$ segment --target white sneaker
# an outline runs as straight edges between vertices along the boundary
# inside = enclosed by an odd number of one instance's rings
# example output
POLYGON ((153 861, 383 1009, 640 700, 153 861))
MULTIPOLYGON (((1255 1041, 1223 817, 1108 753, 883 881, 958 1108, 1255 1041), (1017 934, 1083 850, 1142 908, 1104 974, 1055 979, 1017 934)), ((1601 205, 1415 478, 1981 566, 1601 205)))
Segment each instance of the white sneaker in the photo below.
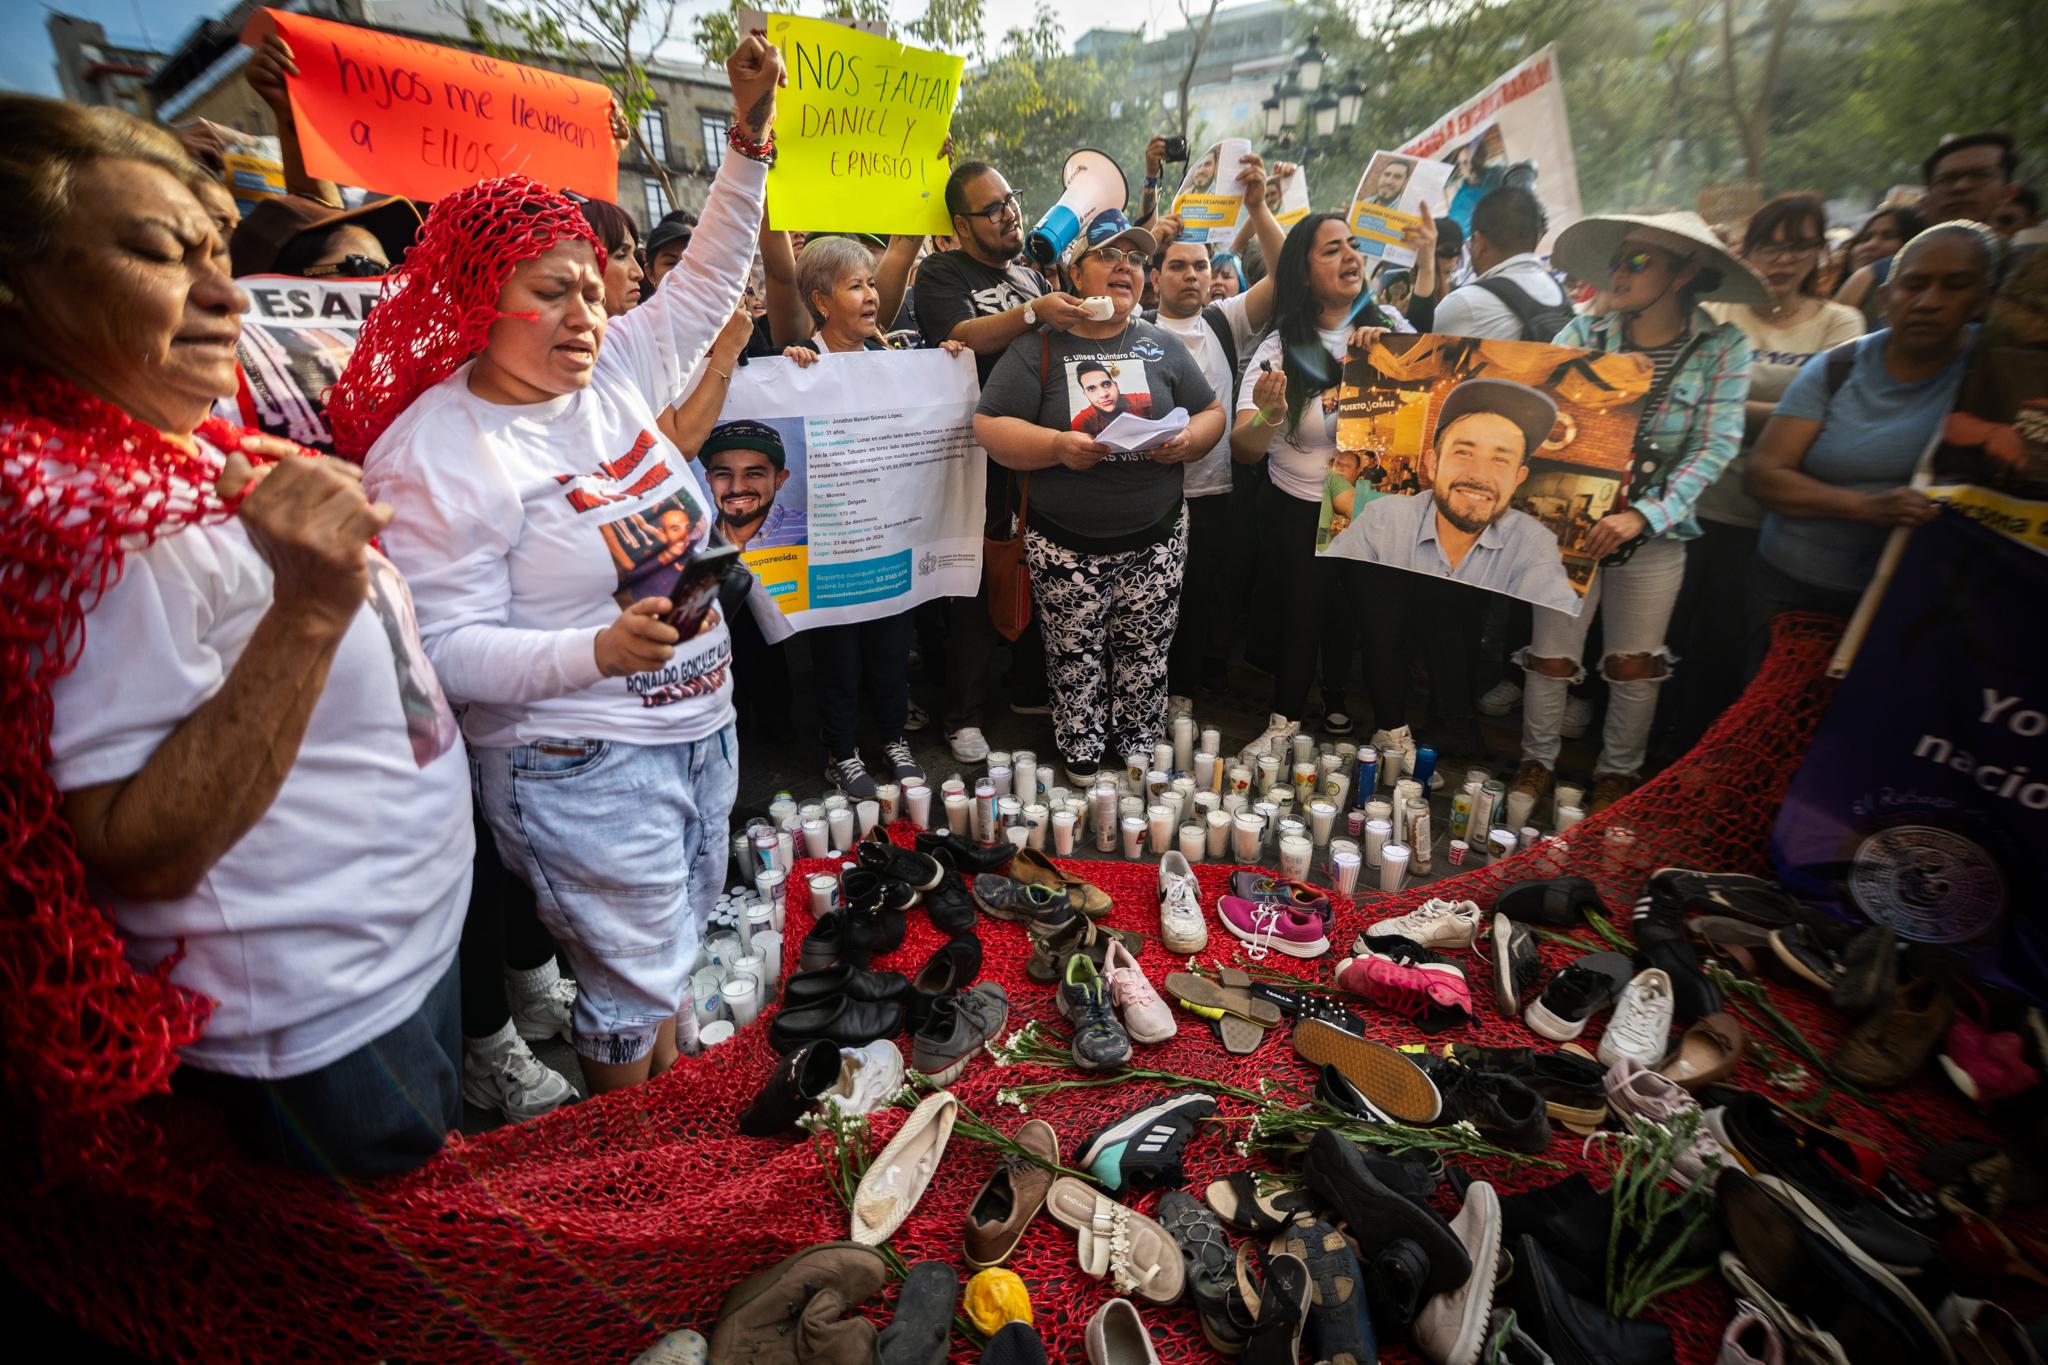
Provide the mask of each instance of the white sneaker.
MULTIPOLYGON (((1391 791, 1399 780, 1414 771, 1416 743, 1410 726, 1405 725, 1392 730, 1381 729, 1374 732, 1370 745, 1380 752, 1380 770, 1382 785, 1391 791), (1390 759, 1389 754, 1399 754, 1398 759, 1390 759)), ((1432 773, 1429 785, 1431 791, 1440 790, 1445 782, 1441 771, 1432 773)))
POLYGON ((1625 1058, 1649 1068, 1658 1067, 1668 1052, 1674 1013, 1672 984, 1666 971, 1653 968, 1638 973, 1624 990, 1598 1046, 1597 1058, 1608 1067, 1625 1058))
POLYGON ((1176 849, 1163 854, 1160 865, 1159 896, 1162 942, 1169 951, 1178 954, 1198 952, 1206 946, 1208 939, 1205 916, 1200 905, 1199 885, 1185 856, 1176 849))
POLYGON ((576 1095, 568 1080, 537 1059, 509 1020, 496 1034, 486 1039, 464 1039, 463 1095, 466 1101, 515 1123, 532 1119, 552 1111, 576 1095))
POLYGON ((1398 935, 1435 950, 1464 950, 1472 947, 1481 929, 1481 909, 1473 900, 1453 901, 1434 897, 1407 915, 1368 923, 1354 947, 1354 955, 1362 956, 1370 951, 1368 938, 1383 935, 1398 935))
POLYGON ((505 985, 512 1021, 518 1036, 530 1042, 557 1037, 572 1043, 571 1018, 578 991, 576 980, 562 976, 555 961, 551 959, 540 967, 527 971, 505 970, 505 985))
POLYGON ((1589 698, 1568 697, 1560 725, 1561 737, 1572 739, 1581 738, 1586 734, 1594 719, 1594 704, 1589 698))
POLYGON ((1255 768, 1257 760, 1261 755, 1278 752, 1278 747, 1283 745, 1299 732, 1301 725, 1276 712, 1270 714, 1266 730, 1240 752, 1238 761, 1242 765, 1255 768))
POLYGON ((1511 680, 1503 678, 1477 700, 1477 708, 1482 714, 1493 716, 1504 716, 1516 710, 1521 704, 1523 693, 1522 688, 1511 680))
POLYGON ((853 1116, 870 1114, 885 1104, 903 1085, 905 1070, 901 1053, 893 1042, 882 1038, 859 1048, 841 1049, 841 1070, 839 1078, 820 1098, 832 1102, 846 1115, 853 1116))
POLYGON ((950 748, 956 760, 965 763, 983 762, 988 758, 990 747, 980 728, 969 726, 949 732, 947 737, 950 748))

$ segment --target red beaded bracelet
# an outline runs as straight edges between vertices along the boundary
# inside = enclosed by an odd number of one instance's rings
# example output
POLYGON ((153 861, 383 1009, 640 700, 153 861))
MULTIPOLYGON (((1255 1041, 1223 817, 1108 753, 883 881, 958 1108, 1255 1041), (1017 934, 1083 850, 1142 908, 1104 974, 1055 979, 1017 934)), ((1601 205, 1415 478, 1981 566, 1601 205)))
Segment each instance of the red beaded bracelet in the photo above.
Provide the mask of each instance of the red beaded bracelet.
POLYGON ((742 134, 740 125, 736 122, 729 126, 727 140, 732 150, 740 155, 773 166, 775 159, 776 150, 772 130, 767 138, 757 142, 747 138, 742 134))

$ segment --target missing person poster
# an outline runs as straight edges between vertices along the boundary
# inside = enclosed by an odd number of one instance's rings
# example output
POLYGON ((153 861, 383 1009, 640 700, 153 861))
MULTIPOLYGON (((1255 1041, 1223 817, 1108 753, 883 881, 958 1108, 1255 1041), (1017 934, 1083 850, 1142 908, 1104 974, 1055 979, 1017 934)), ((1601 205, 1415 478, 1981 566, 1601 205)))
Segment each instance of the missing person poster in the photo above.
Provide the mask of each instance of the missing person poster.
POLYGON ((1548 45, 1396 149, 1402 155, 1435 160, 1449 166, 1449 177, 1440 201, 1431 201, 1431 209, 1439 218, 1449 216, 1469 231, 1471 212, 1485 193, 1507 184, 1531 189, 1545 207, 1549 223, 1539 252, 1547 252, 1556 234, 1582 215, 1576 167, 1555 46, 1548 45))
POLYGON ((2048 661, 2040 632, 2019 624, 2036 620, 2048 591, 2048 558, 1959 508, 1912 532, 1892 580, 1788 790, 1772 834, 1770 853, 1786 888, 1851 922, 1889 924, 1905 941, 1938 944, 1964 954, 1982 976, 2048 1004, 2048 874, 2040 852, 2048 842, 2048 661))
POLYGON ((1540 343, 1389 333, 1351 360, 1334 395, 1337 451, 1326 476, 1317 553, 1387 565, 1496 592, 1577 616, 1598 564, 1582 547, 1595 522, 1625 504, 1639 411, 1653 375, 1649 360, 1632 352, 1600 353, 1540 343))
POLYGON ((763 590, 752 597, 755 614, 771 642, 815 625, 841 624, 889 615, 934 597, 974 595, 980 585, 985 458, 971 433, 978 388, 972 357, 935 350, 828 353, 807 369, 781 358, 753 361, 737 372, 719 419, 697 457, 721 539, 738 547, 763 590))
POLYGON ((1396 266, 1411 266, 1416 261, 1413 247, 1404 244, 1410 233, 1421 227, 1421 210, 1426 203, 1435 212, 1442 201, 1450 167, 1439 162, 1379 150, 1373 156, 1355 191, 1349 224, 1362 253, 1396 266))
POLYGON ((237 345, 238 389, 228 419, 332 455, 332 438, 324 416, 324 396, 340 376, 354 348, 361 323, 376 302, 384 282, 382 278, 315 279, 281 276, 248 276, 236 281, 249 300, 237 345))
POLYGON ((1282 228, 1289 228, 1312 211, 1305 169, 1296 163, 1275 160, 1268 162, 1268 175, 1265 193, 1268 207, 1282 228))
POLYGON ((1178 240, 1227 246, 1232 239, 1244 213, 1243 194, 1237 182, 1242 160, 1252 153, 1248 139, 1227 138, 1210 145, 1189 167, 1173 198, 1171 212, 1184 226, 1178 240))

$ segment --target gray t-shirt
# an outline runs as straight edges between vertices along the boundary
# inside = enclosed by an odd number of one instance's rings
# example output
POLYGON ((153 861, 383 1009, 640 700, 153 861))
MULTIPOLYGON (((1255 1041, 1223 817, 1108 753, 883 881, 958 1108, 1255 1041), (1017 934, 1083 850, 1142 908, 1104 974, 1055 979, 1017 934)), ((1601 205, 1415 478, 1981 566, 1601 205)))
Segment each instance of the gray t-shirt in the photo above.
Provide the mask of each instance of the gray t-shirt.
MULTIPOLYGON (((1021 418, 1045 428, 1096 434, 1121 412, 1157 418, 1178 407, 1197 415, 1217 400, 1198 363, 1175 336, 1134 316, 1122 334, 1104 339, 1090 339, 1044 329, 1020 337, 1005 351, 983 388, 977 412, 988 415, 1021 418)), ((1030 516, 1085 539, 1120 539, 1167 522, 1183 498, 1184 465, 1160 463, 1144 453, 1117 453, 1082 472, 1056 466, 1031 472, 1030 516)))

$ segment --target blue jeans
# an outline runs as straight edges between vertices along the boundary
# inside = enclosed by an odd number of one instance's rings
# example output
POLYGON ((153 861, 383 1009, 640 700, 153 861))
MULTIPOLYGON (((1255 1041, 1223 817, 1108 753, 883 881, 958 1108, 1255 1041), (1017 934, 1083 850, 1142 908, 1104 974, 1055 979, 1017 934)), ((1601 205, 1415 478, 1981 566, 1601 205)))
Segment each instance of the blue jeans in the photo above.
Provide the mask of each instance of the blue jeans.
POLYGON ((244 1145, 259 1159, 347 1179, 398 1175, 422 1165, 438 1152, 447 1132, 460 1124, 462 1060, 459 1020, 460 981, 458 964, 452 962, 416 1012, 384 1035, 316 1071, 280 1080, 262 1080, 182 1067, 174 1074, 174 1091, 219 1103, 244 1145))
MULTIPOLYGON (((660 1024, 689 1010, 689 981, 703 927, 723 883, 729 856, 727 829, 737 785, 737 738, 731 725, 696 742, 643 747, 608 740, 544 739, 513 748, 475 750, 482 805, 503 857, 534 889, 539 916, 568 956, 580 989, 571 1021, 577 1054, 601 1064, 627 1065, 649 1055, 660 1024)), ((679 1043, 693 1036, 687 1020, 678 1019, 679 1043)))

